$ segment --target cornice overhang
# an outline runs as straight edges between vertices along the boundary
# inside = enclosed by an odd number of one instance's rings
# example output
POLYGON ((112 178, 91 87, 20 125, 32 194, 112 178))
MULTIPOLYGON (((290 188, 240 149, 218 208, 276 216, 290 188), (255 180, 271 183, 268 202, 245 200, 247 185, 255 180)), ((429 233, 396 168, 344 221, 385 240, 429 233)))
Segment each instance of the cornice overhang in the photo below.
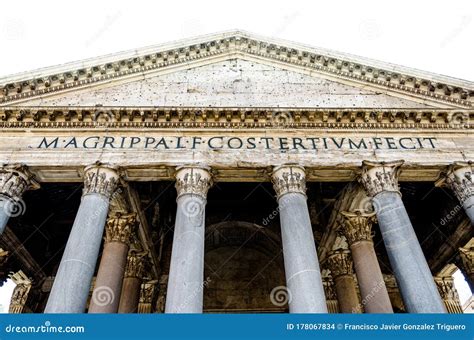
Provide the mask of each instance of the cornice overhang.
POLYGON ((5 129, 12 128, 101 128, 188 128, 276 128, 280 129, 307 128, 356 129, 426 129, 449 130, 470 130, 474 128, 474 109, 425 109, 415 108, 411 109, 339 108, 304 108, 242 107, 131 107, 75 106, 59 107, 54 106, 40 107, 9 106, 0 108, 0 127, 5 129))
POLYGON ((474 83, 367 59, 284 41, 260 37, 240 31, 234 31, 200 37, 189 40, 89 60, 79 63, 73 63, 55 68, 50 68, 0 79, 0 105, 35 97, 93 85, 133 76, 175 67, 180 64, 188 65, 201 60, 210 59, 223 55, 247 55, 314 71, 323 74, 380 88, 385 88, 391 91, 421 98, 442 104, 468 108, 474 105, 474 83))

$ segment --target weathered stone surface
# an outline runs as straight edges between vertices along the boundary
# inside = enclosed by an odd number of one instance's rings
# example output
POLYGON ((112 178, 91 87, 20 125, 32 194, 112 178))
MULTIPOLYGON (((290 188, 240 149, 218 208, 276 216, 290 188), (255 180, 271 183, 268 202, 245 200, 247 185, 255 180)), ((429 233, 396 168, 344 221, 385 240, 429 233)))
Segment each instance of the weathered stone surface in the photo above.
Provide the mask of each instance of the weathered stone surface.
POLYGON ((358 88, 322 78, 315 75, 308 75, 242 59, 231 59, 212 64, 116 85, 94 89, 29 101, 27 105, 92 105, 100 104, 106 106, 114 105, 133 106, 245 106, 317 107, 428 107, 423 104, 389 95, 380 91, 371 91, 364 88, 358 88))

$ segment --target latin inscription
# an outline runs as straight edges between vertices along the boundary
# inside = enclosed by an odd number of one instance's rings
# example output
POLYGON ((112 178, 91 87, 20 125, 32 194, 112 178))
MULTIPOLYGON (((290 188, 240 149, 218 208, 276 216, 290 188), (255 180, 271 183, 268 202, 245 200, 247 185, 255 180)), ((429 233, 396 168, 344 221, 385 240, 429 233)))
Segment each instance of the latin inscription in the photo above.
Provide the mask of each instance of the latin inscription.
POLYGON ((197 136, 189 137, 175 136, 171 137, 149 136, 124 136, 120 137, 104 136, 90 136, 88 137, 69 137, 65 138, 55 137, 43 137, 35 147, 39 149, 137 149, 176 150, 185 149, 190 150, 206 148, 212 150, 237 150, 268 149, 284 151, 295 150, 335 150, 339 149, 348 150, 401 150, 436 149, 437 138, 433 137, 364 137, 360 138, 338 137, 307 137, 303 138, 293 137, 243 137, 217 136, 205 137, 197 136))

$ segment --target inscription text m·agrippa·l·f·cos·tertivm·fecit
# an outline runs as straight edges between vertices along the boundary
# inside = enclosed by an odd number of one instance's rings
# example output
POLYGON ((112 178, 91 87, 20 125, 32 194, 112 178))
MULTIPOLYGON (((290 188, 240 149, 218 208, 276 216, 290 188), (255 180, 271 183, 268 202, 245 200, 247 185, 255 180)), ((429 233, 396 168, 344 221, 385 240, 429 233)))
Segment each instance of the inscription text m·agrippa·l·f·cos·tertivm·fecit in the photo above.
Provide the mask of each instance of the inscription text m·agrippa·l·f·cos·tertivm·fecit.
POLYGON ((214 150, 218 149, 233 150, 245 149, 250 150, 254 149, 297 150, 376 150, 380 149, 387 150, 401 150, 436 149, 437 138, 433 137, 335 137, 328 136, 314 137, 273 137, 261 136, 241 137, 220 135, 212 136, 155 136, 151 135, 141 136, 95 136, 83 137, 42 137, 34 147, 40 149, 131 149, 154 150, 186 150, 205 149, 214 150))

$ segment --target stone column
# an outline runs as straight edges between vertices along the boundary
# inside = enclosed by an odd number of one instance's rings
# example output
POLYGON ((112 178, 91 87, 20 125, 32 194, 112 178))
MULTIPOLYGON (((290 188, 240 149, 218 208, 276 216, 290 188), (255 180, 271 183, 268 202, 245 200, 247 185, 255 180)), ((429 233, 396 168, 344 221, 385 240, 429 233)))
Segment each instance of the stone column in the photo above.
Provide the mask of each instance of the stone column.
POLYGON ((125 214, 117 213, 108 219, 106 226, 106 233, 104 247, 103 251, 88 312, 91 313, 117 313, 119 305, 120 296, 131 236, 134 231, 136 222, 136 218, 135 214, 125 214))
POLYGON ((472 162, 457 162, 450 166, 445 177, 440 179, 436 183, 437 186, 441 186, 445 184, 450 187, 462 205, 466 213, 470 220, 472 225, 474 225, 474 186, 473 167, 472 162))
POLYGON ((436 287, 431 273, 401 198, 398 185, 398 177, 403 161, 375 163, 364 161, 360 179, 372 201, 375 209, 381 232, 392 268, 395 274, 408 313, 446 313, 444 305, 436 287))
POLYGON ((367 313, 393 313, 389 296, 377 258, 372 239, 372 225, 375 220, 375 213, 366 213, 358 210, 354 212, 343 212, 341 213, 344 218, 344 222, 341 226, 340 230, 345 237, 350 247, 361 294, 362 304, 367 313))
POLYGON ((466 278, 472 291, 474 291, 474 238, 472 238, 465 246, 459 249, 459 255, 461 262, 460 264, 462 268, 461 269, 463 273, 467 276, 466 278))
POLYGON ((27 166, 15 164, 16 165, 8 165, 0 168, 0 235, 2 234, 10 217, 16 217, 23 214, 26 210, 26 206, 22 198, 24 192, 29 189, 35 189, 39 188, 38 183, 33 179, 33 175, 29 172, 27 166))
POLYGON ((135 252, 130 252, 127 258, 127 262, 124 277, 118 313, 137 313, 140 295, 140 288, 144 270, 145 258, 146 254, 139 254, 135 252))
POLYGON ((327 313, 327 308, 319 264, 306 199, 306 182, 304 168, 297 166, 282 166, 274 169, 272 176, 273 185, 276 192, 279 207, 286 279, 289 296, 289 307, 290 313, 327 313))
POLYGON ((447 311, 452 314, 458 314, 456 313, 462 314, 463 312, 458 293, 454 285, 454 279, 451 277, 435 277, 434 279, 447 311))
POLYGON ((332 274, 335 283, 336 293, 341 313, 361 313, 361 307, 356 288, 352 266, 352 261, 349 250, 339 249, 328 255, 327 262, 328 267, 332 274))
POLYGON ((177 169, 176 177, 177 201, 177 210, 175 224, 166 303, 165 313, 202 313, 203 307, 204 246, 205 230, 205 209, 207 192, 212 183, 211 175, 208 168, 190 167, 186 166, 177 169))
POLYGON ((119 177, 116 171, 109 167, 95 165, 85 168, 83 196, 57 273, 51 291, 44 313, 83 313, 85 310, 92 279, 95 269, 109 206, 110 197, 115 191, 119 177))

